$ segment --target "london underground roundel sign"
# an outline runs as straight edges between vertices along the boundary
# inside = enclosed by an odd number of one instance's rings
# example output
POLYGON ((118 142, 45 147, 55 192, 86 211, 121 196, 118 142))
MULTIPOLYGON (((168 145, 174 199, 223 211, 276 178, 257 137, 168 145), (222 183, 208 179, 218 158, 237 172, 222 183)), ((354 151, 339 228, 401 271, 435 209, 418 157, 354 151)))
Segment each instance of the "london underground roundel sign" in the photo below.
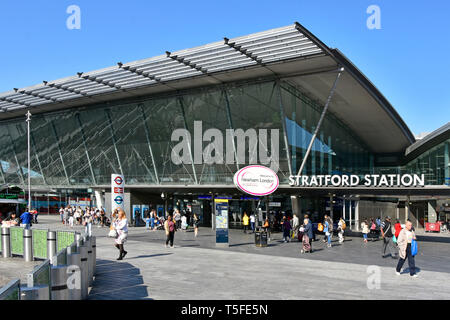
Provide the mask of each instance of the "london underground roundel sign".
POLYGON ((279 180, 277 174, 272 170, 264 166, 258 165, 251 165, 241 169, 235 173, 234 178, 234 182, 236 186, 242 191, 249 194, 256 196, 263 196, 268 195, 274 192, 278 188, 279 184, 279 180))

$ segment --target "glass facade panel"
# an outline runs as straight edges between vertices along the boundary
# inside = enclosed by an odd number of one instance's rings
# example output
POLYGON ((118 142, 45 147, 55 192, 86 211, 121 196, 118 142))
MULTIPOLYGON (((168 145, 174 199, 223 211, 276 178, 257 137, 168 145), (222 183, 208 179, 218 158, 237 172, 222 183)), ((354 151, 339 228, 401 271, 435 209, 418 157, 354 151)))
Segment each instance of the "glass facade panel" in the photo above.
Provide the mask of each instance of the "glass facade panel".
MULTIPOLYGON (((33 115, 31 125, 31 176, 33 186, 68 186, 72 188, 83 188, 109 185, 111 173, 124 173, 127 185, 144 185, 233 184, 233 173, 244 166, 257 163, 271 166, 270 159, 277 152, 271 147, 272 134, 271 129, 278 129, 278 137, 274 136, 278 144, 278 174, 281 183, 287 183, 290 172, 297 174, 318 121, 323 107, 299 87, 287 82, 266 81, 190 90, 186 92, 156 97, 143 97, 136 101, 122 101, 75 108, 58 112, 33 115), (255 129, 256 141, 246 136, 242 142, 236 136, 232 145, 227 145, 227 129, 240 130, 248 135, 255 129), (179 163, 173 161, 172 154, 174 147, 180 147, 180 143, 184 143, 185 148, 177 148, 184 161, 179 163), (235 153, 244 149, 245 161, 235 163, 235 153), (227 152, 233 161, 227 163, 227 152), (267 129, 267 138, 260 134, 267 129), (217 160, 209 164, 206 159, 217 160)), ((374 153, 340 120, 329 111, 325 117, 303 172, 308 175, 321 174, 424 173, 428 184, 449 184, 449 140, 426 152, 402 167, 374 167, 374 153)), ((0 147, 1 181, 9 184, 25 185, 27 177, 27 146, 25 117, 0 122, 0 147)))

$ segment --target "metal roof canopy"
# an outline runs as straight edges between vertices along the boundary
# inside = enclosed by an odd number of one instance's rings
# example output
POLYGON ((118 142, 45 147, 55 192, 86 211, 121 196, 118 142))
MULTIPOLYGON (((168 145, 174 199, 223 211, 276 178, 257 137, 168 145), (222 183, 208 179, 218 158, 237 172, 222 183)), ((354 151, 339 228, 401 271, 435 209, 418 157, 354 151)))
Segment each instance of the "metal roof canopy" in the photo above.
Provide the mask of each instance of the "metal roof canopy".
POLYGON ((333 74, 325 72, 344 65, 345 72, 338 86, 329 110, 340 119, 365 142, 371 151, 379 153, 403 152, 415 139, 407 126, 389 103, 366 77, 344 56, 337 50, 330 49, 301 25, 297 22, 292 25, 221 41, 141 60, 127 63, 118 62, 117 66, 84 73, 80 72, 73 76, 20 89, 16 89, 0 94, 0 120, 21 117, 29 108, 34 114, 109 101, 205 86, 215 85, 230 82, 272 76, 279 78, 288 77, 321 101, 325 100, 332 83, 333 74))
POLYGON ((450 138, 450 122, 446 123, 446 124, 427 135, 410 146, 405 150, 405 155, 409 161, 410 160, 413 159, 437 145, 450 138))

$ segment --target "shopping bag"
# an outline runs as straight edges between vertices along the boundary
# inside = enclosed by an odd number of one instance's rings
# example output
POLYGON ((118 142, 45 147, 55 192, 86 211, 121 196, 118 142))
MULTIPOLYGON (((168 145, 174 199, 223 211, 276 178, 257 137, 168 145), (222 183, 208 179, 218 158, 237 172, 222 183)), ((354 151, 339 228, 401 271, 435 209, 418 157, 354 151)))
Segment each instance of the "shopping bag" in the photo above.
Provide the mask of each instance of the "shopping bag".
POLYGON ((113 238, 117 238, 118 234, 116 230, 114 229, 113 229, 109 231, 108 236, 108 237, 113 238))
POLYGON ((413 256, 417 255, 418 250, 417 241, 413 239, 411 245, 411 255, 413 256))
POLYGON ((397 243, 397 239, 395 235, 392 237, 393 242, 396 243, 397 243))

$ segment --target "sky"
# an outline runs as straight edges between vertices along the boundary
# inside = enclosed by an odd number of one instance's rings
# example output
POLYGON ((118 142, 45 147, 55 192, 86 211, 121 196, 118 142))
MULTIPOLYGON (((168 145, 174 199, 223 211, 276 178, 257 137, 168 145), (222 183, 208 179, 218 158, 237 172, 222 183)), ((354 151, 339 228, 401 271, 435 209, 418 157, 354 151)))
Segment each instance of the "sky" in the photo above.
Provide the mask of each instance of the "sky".
POLYGON ((221 40, 288 25, 298 21, 330 47, 340 49, 374 84, 391 103, 414 134, 433 131, 450 121, 450 40, 450 1, 444 0, 369 0, 274 1, 258 0, 197 1, 111 0, 47 0, 21 1, 1 0, 0 5, 0 92, 36 84, 114 65, 119 61, 128 62, 221 40), (67 29, 66 20, 72 15, 66 11, 71 4, 80 7, 80 29, 67 29), (366 22, 373 13, 366 13, 369 5, 377 5, 380 10, 380 29, 369 29, 366 22))

